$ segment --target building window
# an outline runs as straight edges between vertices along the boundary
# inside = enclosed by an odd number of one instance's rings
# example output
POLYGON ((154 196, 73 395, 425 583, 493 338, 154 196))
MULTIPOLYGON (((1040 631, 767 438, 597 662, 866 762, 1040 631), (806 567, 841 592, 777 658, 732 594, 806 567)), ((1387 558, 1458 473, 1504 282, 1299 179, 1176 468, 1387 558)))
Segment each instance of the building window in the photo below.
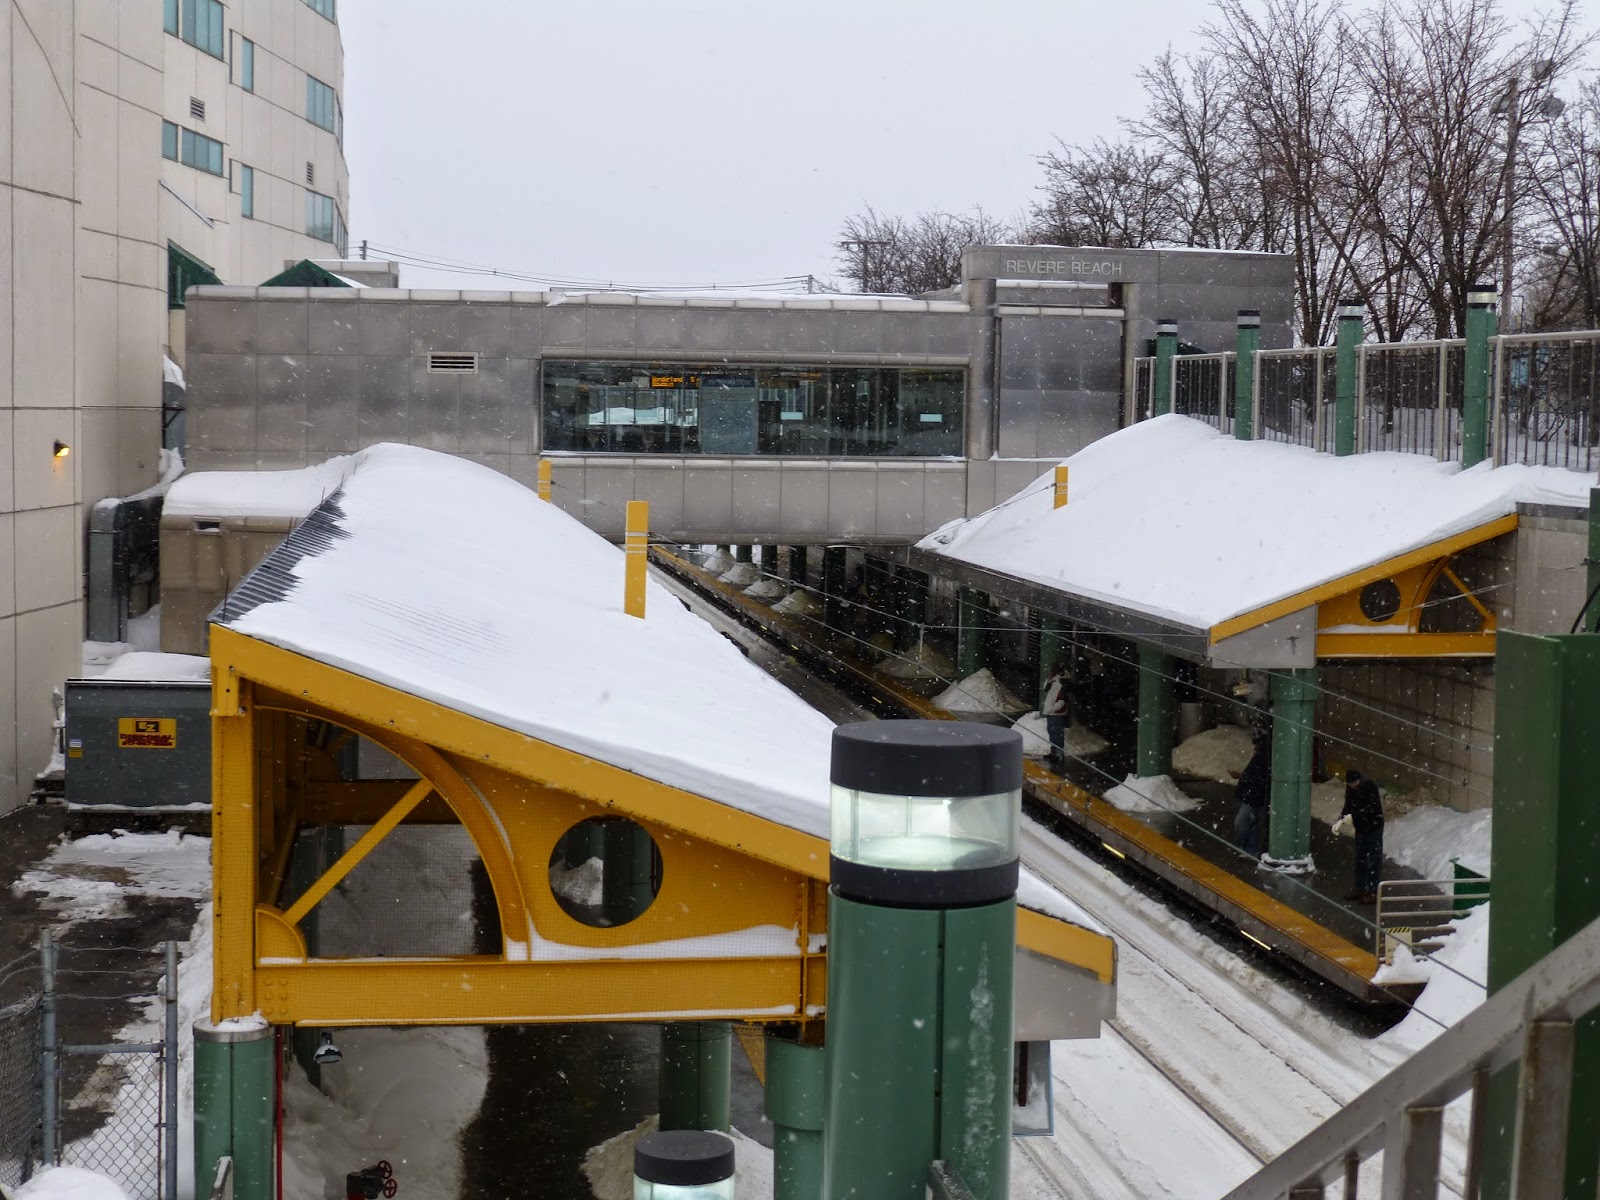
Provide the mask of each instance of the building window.
POLYGON ((179 160, 179 127, 172 122, 162 121, 162 157, 175 161, 179 160))
POLYGON ((245 218, 254 218, 254 172, 253 167, 241 164, 239 176, 239 188, 241 200, 241 215, 245 218))
POLYGON ((224 164, 223 143, 184 128, 179 130, 181 136, 179 160, 185 164, 203 171, 220 176, 224 174, 224 164))
POLYGON ((966 374, 958 369, 839 368, 716 364, 647 364, 547 361, 543 362, 543 445, 553 451, 730 455, 783 455, 825 457, 960 457, 966 374))
POLYGON ((308 190, 306 194, 306 232, 308 236, 321 241, 336 242, 336 231, 337 207, 331 197, 308 190))
POLYGON ((305 0, 307 5, 320 15, 331 21, 336 21, 336 0, 305 0))
POLYGON ((224 9, 221 0, 165 0, 164 15, 164 29, 199 49, 220 59, 224 57, 225 34, 224 9))
POLYGON ((306 117, 311 123, 331 132, 338 132, 338 106, 335 92, 330 86, 308 75, 307 82, 306 117))
POLYGON ((255 44, 249 39, 241 38, 239 44, 237 68, 239 85, 246 91, 255 92, 255 44))

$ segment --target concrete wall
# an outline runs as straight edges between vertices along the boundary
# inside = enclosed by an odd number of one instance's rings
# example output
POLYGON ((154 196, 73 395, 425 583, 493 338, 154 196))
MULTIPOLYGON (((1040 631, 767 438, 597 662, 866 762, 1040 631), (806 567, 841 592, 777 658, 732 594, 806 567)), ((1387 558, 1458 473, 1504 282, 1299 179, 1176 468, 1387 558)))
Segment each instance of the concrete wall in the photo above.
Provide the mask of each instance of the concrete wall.
POLYGON ((185 516, 164 516, 160 536, 161 586, 161 648, 164 652, 201 655, 208 651, 207 618, 237 584, 279 544, 298 520, 263 517, 203 519, 185 516))
POLYGON ((1520 514, 1512 593, 1512 627, 1527 633, 1567 633, 1586 597, 1586 572, 1583 565, 1587 555, 1588 515, 1585 509, 1525 504, 1518 509, 1520 514))

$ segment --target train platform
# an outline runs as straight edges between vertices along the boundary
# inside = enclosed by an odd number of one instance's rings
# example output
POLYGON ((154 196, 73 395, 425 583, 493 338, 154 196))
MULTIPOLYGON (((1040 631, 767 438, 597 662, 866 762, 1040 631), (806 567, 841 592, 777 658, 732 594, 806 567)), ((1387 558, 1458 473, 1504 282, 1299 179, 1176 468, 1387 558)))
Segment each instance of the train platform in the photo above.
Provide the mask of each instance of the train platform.
MULTIPOLYGON (((1232 791, 1224 785, 1201 785, 1198 808, 1183 814, 1126 812, 1100 797, 1091 771, 1056 773, 1030 759, 1024 787, 1029 798, 1063 816, 1113 854, 1136 864, 1192 903, 1225 919, 1243 934, 1365 1003, 1402 1003, 1411 1000, 1416 988, 1374 984, 1379 962, 1375 954, 1370 908, 1349 907, 1335 897, 1349 887, 1353 856, 1350 839, 1337 838, 1319 826, 1313 833, 1313 855, 1321 869, 1312 875, 1287 875, 1263 869, 1231 845, 1232 791)), ((780 611, 721 580, 686 551, 653 547, 654 564, 782 643, 889 714, 954 720, 913 685, 879 674, 854 640, 832 631, 815 618, 780 611)))

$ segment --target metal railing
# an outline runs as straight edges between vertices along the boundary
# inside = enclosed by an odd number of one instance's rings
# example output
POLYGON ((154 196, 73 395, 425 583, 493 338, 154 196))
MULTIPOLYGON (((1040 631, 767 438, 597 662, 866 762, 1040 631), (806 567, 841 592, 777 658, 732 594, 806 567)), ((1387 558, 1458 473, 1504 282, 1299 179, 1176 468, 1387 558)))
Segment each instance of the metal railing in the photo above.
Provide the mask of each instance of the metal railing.
POLYGON ((1359 451, 1384 450, 1428 454, 1442 461, 1461 458, 1465 339, 1365 344, 1358 348, 1357 443, 1359 451))
POLYGON ((1236 354, 1231 352, 1175 356, 1172 361, 1172 411, 1204 421, 1226 434, 1234 433, 1234 394, 1236 374, 1236 354))
POLYGON ((1255 438, 1308 446, 1321 452, 1333 449, 1333 417, 1336 392, 1334 370, 1335 358, 1332 347, 1258 351, 1253 386, 1255 416, 1252 426, 1255 438))
POLYGON ((1445 879, 1403 879, 1383 880, 1378 885, 1375 920, 1375 952, 1381 963, 1392 963, 1396 946, 1405 945, 1414 953, 1432 953, 1442 946, 1444 938, 1454 931, 1454 920, 1471 908, 1488 900, 1490 893, 1489 878, 1481 876, 1445 879))
POLYGON ((1574 333, 1505 335, 1493 339, 1495 393, 1492 451, 1496 462, 1556 466, 1590 472, 1600 467, 1600 330, 1574 333))
POLYGON ((1416 1197, 1437 1195, 1445 1106, 1471 1092, 1464 1197, 1477 1196, 1486 1122, 1484 1101, 1490 1073, 1520 1062, 1516 1119, 1513 1126, 1511 1194, 1522 1200, 1559 1200, 1563 1190, 1567 1136, 1567 1113, 1572 1090, 1575 1022, 1600 1006, 1600 923, 1597 919, 1375 1084, 1228 1194, 1227 1200, 1271 1200, 1322 1197, 1326 1186, 1343 1179, 1345 1200, 1354 1200, 1361 1162, 1383 1153, 1383 1196, 1416 1197))

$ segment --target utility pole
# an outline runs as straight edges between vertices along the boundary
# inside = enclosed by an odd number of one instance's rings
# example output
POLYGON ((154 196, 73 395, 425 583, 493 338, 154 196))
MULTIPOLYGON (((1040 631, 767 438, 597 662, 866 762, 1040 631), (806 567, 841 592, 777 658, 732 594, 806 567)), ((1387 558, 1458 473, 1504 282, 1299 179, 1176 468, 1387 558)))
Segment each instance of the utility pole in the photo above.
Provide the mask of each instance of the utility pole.
MULTIPOLYGON (((1495 110, 1504 112, 1507 122, 1506 150, 1503 168, 1503 226, 1501 251, 1500 314, 1503 323, 1509 328, 1512 317, 1515 203, 1516 199, 1516 155, 1522 120, 1520 111, 1522 84, 1522 69, 1519 65, 1495 110)), ((1555 63, 1553 59, 1541 59, 1530 65, 1530 87, 1536 91, 1545 89, 1554 75, 1555 63)), ((1565 102, 1553 95, 1546 94, 1539 104, 1539 114, 1548 119, 1558 116, 1564 111, 1565 102)), ((1526 325, 1525 314, 1519 320, 1519 327, 1526 325)))
POLYGON ((368 241, 364 238, 361 243, 360 252, 361 261, 366 261, 368 258, 368 241))
POLYGON ((861 256, 859 277, 863 292, 869 292, 873 290, 869 283, 871 272, 871 248, 889 246, 888 240, 859 238, 861 239, 843 239, 837 244, 843 249, 860 248, 861 256))

